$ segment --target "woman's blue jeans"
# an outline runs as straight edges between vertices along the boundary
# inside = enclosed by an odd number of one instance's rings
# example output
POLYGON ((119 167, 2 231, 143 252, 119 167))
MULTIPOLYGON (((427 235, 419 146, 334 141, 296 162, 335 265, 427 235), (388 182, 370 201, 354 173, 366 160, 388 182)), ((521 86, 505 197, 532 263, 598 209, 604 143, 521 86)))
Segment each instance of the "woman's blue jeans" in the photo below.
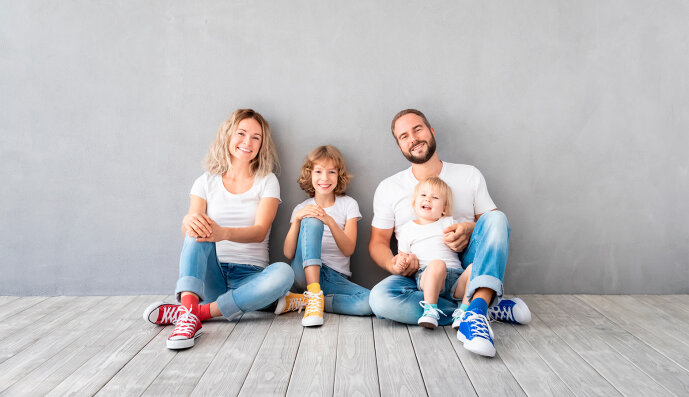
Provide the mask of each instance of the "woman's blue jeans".
POLYGON ((315 265, 321 267, 319 284, 325 295, 325 311, 342 314, 364 316, 373 314, 369 305, 369 290, 350 281, 347 277, 323 264, 321 258, 321 245, 324 228, 323 222, 315 218, 304 218, 301 222, 297 247, 292 265, 296 286, 303 290, 306 286, 305 267, 315 265))
MULTIPOLYGON (((476 224, 468 246, 460 255, 463 268, 473 263, 472 272, 466 294, 470 300, 477 288, 491 288, 495 293, 493 299, 488 306, 496 305, 503 294, 503 282, 508 253, 510 228, 505 214, 499 211, 490 211, 483 214, 476 224)), ((419 304, 424 298, 423 292, 418 289, 414 278, 397 275, 390 275, 372 288, 369 301, 371 307, 375 315, 380 318, 385 318, 407 324, 416 324, 423 311, 419 304)), ((449 325, 452 321, 451 314, 457 307, 457 302, 440 297, 438 301, 438 308, 447 314, 439 320, 439 325, 449 325)))
POLYGON ((180 275, 176 287, 176 294, 179 301, 181 292, 192 292, 199 296, 202 303, 210 303, 216 300, 220 312, 228 319, 232 319, 246 312, 265 308, 287 293, 293 282, 295 276, 287 263, 278 262, 270 265, 265 268, 253 265, 229 263, 219 263, 217 257, 215 243, 209 242, 198 242, 186 235, 180 259, 180 275))

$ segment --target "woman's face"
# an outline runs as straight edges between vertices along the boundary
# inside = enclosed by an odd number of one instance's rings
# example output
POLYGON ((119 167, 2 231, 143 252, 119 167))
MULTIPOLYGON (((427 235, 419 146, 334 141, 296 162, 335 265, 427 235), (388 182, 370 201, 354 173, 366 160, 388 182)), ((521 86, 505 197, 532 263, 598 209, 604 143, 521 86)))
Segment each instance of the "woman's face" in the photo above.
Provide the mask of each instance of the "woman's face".
POLYGON ((338 170, 333 161, 329 160, 320 160, 314 162, 312 173, 312 184, 315 190, 315 193, 319 195, 326 195, 332 193, 337 186, 338 178, 338 170))
POLYGON ((252 118, 246 118, 239 122, 238 126, 235 132, 231 135, 229 145, 229 151, 232 161, 249 162, 257 156, 259 152, 263 138, 262 128, 258 121, 252 118))

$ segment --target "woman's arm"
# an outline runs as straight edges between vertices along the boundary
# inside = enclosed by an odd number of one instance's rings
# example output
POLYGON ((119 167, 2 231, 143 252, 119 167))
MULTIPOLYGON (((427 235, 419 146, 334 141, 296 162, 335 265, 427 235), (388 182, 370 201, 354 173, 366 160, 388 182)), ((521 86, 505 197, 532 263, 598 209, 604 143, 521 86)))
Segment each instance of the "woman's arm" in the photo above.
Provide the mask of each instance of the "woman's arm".
POLYGON ((212 231, 210 218, 206 214, 207 201, 200 197, 195 195, 190 195, 190 205, 188 213, 184 216, 181 229, 183 234, 185 233, 194 238, 199 237, 209 237, 212 231))
POLYGON ((267 197, 260 199, 256 212, 255 221, 254 225, 247 227, 220 227, 215 221, 211 220, 212 234, 206 238, 198 238, 197 241, 206 241, 215 242, 225 240, 241 243, 247 243, 262 242, 265 238, 269 230, 276 215, 279 202, 278 198, 267 197))

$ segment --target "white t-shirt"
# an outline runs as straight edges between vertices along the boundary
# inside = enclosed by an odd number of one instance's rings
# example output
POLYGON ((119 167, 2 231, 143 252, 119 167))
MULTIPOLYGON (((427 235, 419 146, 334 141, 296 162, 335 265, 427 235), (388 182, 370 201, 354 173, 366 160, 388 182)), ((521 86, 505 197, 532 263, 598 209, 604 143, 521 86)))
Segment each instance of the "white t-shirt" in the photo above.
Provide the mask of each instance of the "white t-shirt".
MULTIPOLYGON (((324 264, 337 271, 351 277, 350 264, 350 258, 343 255, 336 243, 329 227, 325 226, 322 238, 321 253, 321 259, 324 264)), ((361 215, 358 204, 354 198, 346 196, 336 196, 334 205, 330 207, 324 208, 325 212, 333 218, 338 226, 343 230, 347 221, 352 218, 361 219, 361 215)), ((296 206, 292 213, 290 223, 294 222, 296 212, 307 205, 315 204, 314 198, 309 198, 296 206)))
MULTIPOLYGON (((207 215, 222 227, 248 227, 254 225, 256 212, 260 200, 267 197, 280 199, 280 187, 276 176, 272 172, 264 177, 255 176, 253 186, 246 192, 239 194, 233 194, 227 191, 222 182, 222 176, 206 172, 194 181, 190 194, 206 200, 207 204, 207 215)), ((254 265, 265 267, 269 264, 268 244, 270 229, 264 240, 257 243, 238 243, 225 240, 216 243, 216 252, 219 263, 233 263, 254 265)))
MULTIPOLYGON (((399 231, 402 225, 416 218, 412 205, 413 191, 418 182, 410 167, 383 180, 378 186, 375 193, 373 206, 374 214, 372 226, 381 229, 395 229, 396 238, 400 240, 399 231)), ((457 222, 475 222, 475 214, 481 214, 497 208, 488 194, 486 183, 484 178, 478 169, 474 166, 444 162, 439 177, 449 185, 453 193, 453 210, 452 217, 457 222)))
POLYGON ((443 230, 457 222, 450 217, 443 217, 432 223, 420 225, 413 221, 409 221, 399 228, 398 250, 405 253, 413 253, 418 257, 421 268, 425 268, 431 260, 443 260, 448 268, 461 268, 461 263, 456 252, 449 248, 443 241, 443 230))

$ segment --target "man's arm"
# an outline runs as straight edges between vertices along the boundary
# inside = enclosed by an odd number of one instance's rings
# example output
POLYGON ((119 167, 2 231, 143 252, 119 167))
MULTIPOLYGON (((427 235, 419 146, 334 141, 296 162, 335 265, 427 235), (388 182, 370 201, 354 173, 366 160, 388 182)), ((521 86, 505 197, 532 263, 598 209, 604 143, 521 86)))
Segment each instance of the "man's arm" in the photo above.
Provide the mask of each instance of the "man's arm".
POLYGON ((399 268, 395 267, 397 256, 393 254, 390 248, 390 243, 393 231, 393 229, 379 229, 375 227, 372 227, 369 245, 369 252, 372 259, 378 266, 392 274, 399 274, 405 276, 409 276, 416 273, 419 267, 418 260, 415 255, 409 255, 409 264, 404 271, 400 271, 399 268))

